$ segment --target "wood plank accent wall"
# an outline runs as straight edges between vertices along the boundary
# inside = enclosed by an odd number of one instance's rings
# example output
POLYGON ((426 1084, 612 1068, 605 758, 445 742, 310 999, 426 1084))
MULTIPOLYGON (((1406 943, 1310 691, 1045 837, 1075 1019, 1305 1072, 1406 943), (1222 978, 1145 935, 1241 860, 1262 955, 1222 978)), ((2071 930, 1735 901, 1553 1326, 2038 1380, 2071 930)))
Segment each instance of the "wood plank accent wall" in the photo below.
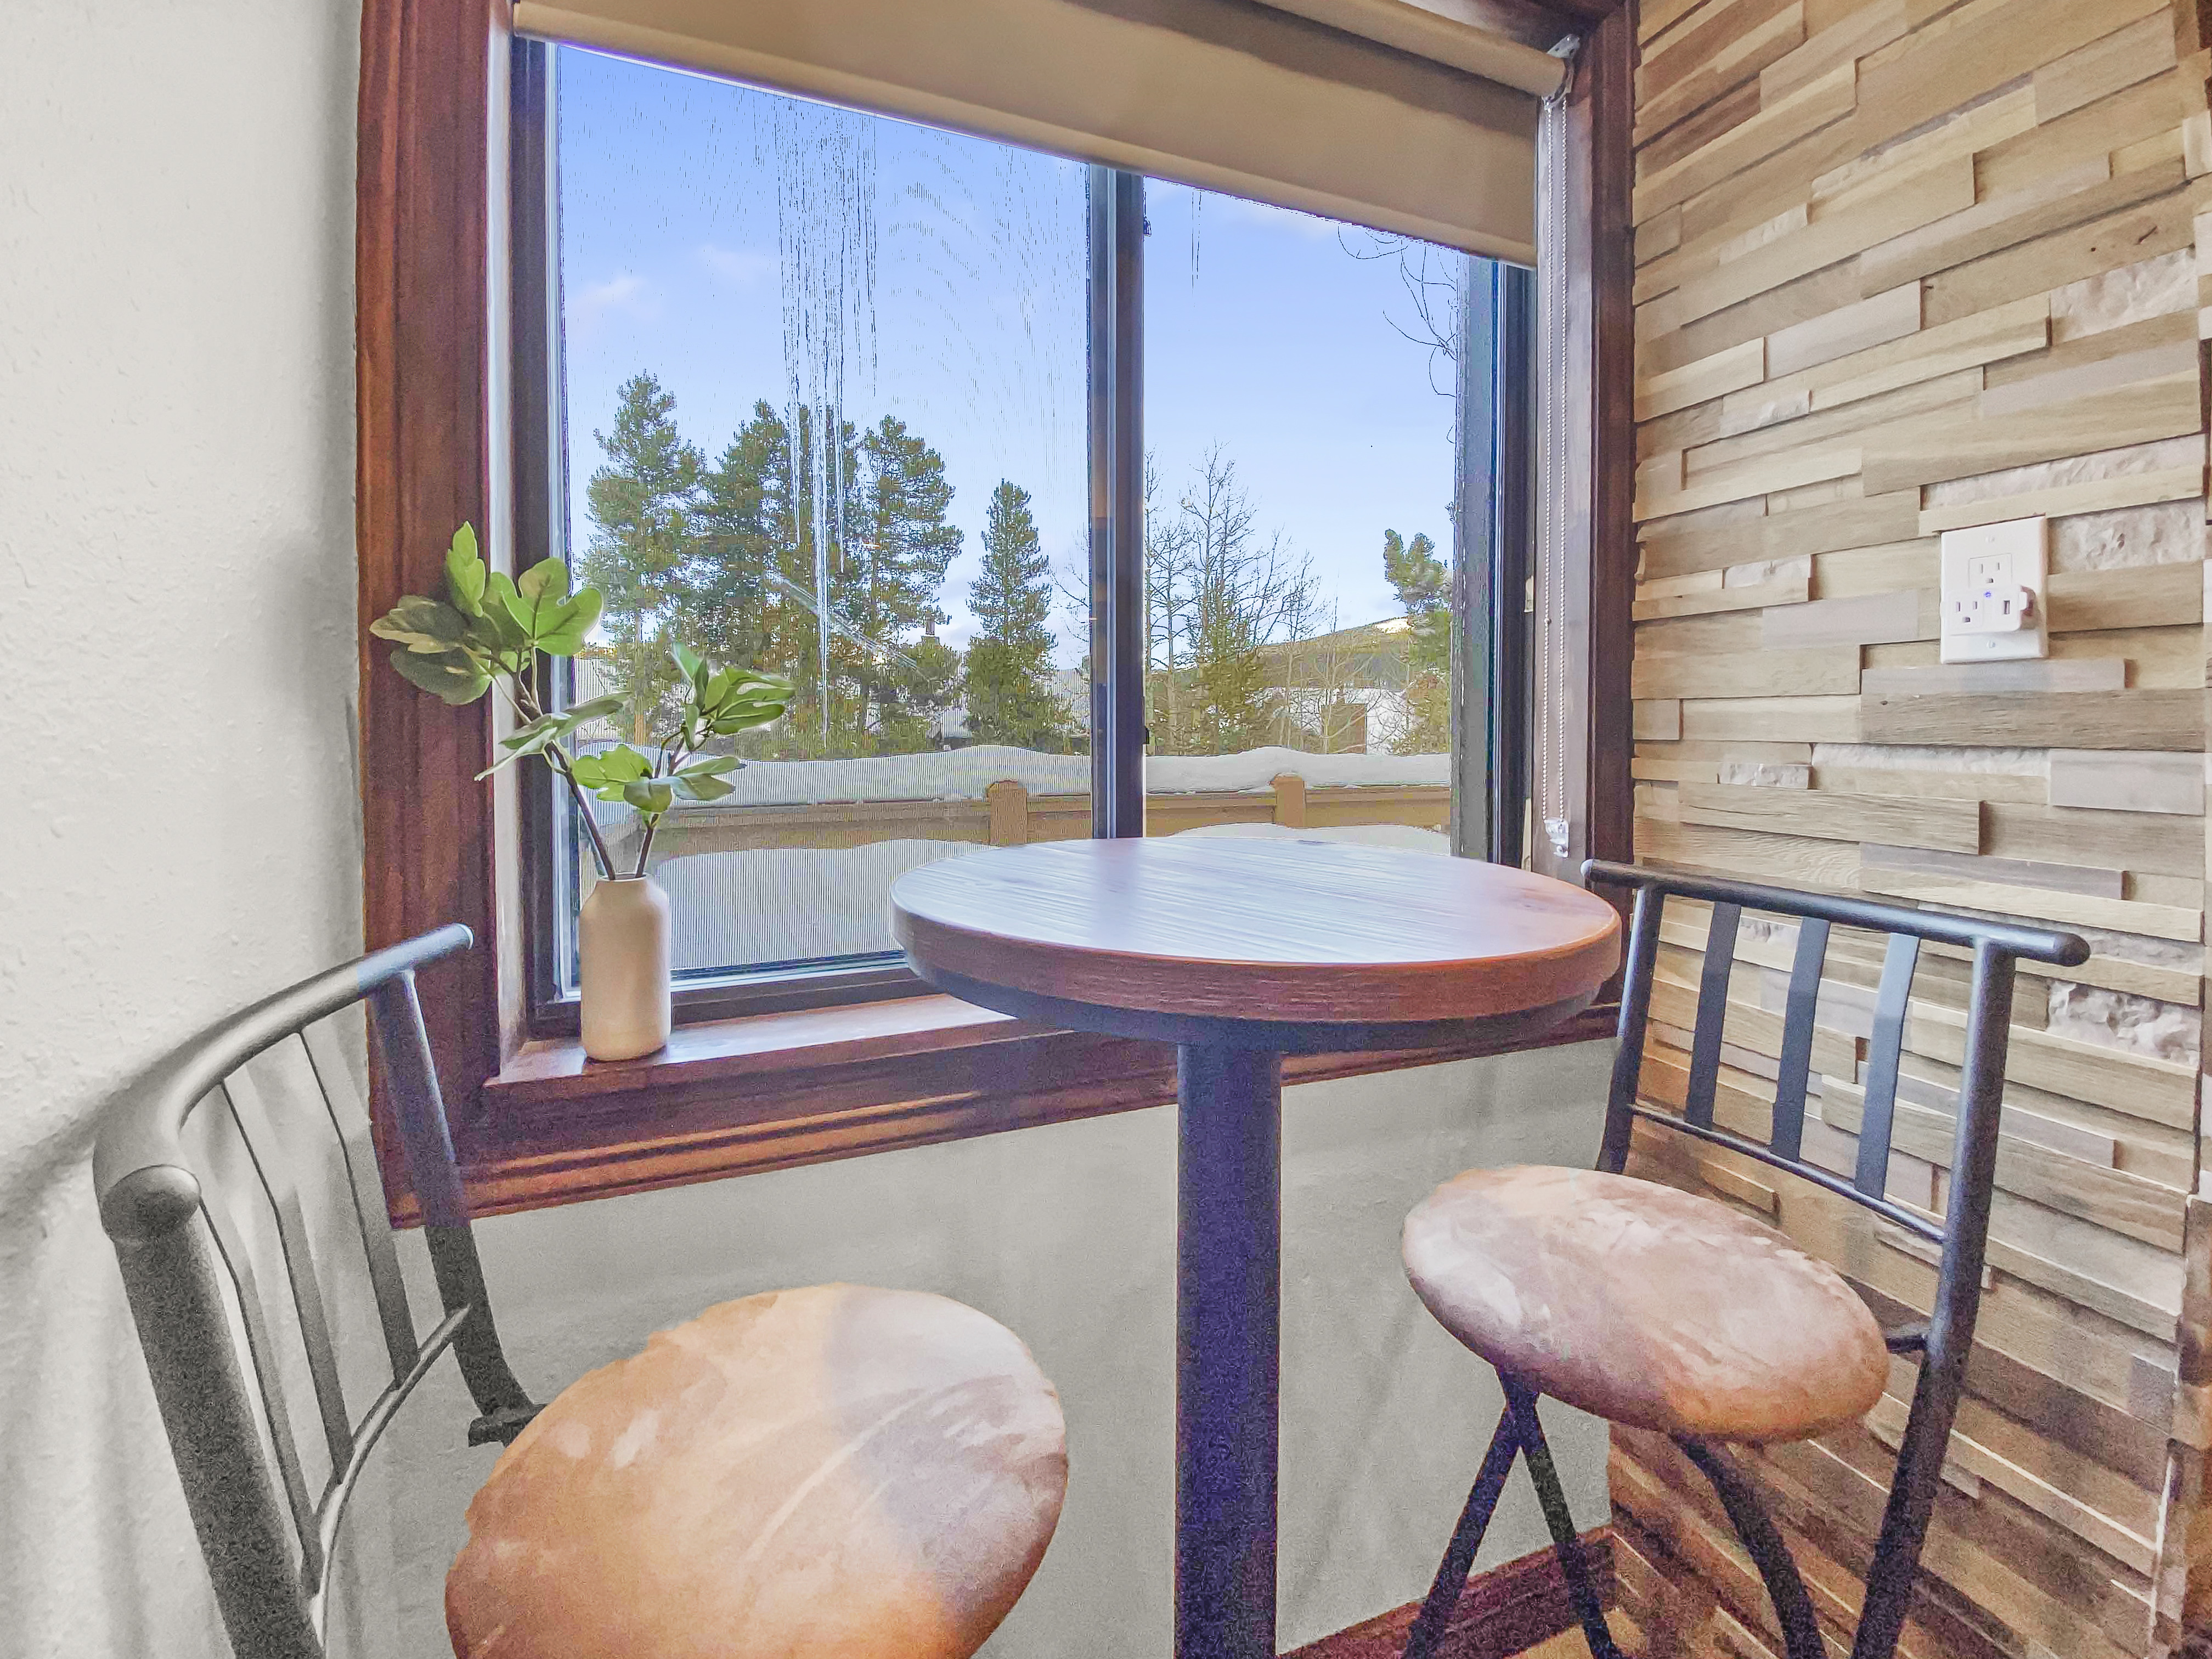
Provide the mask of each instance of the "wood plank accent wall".
MULTIPOLYGON (((1917 1659, 2149 1656, 2212 1626, 2212 1510, 2201 1502, 2212 1401, 2212 1211, 2197 1199, 2205 882, 2205 416, 2200 316, 2211 319, 2212 132, 2201 0, 1643 0, 1638 24, 1633 210, 1638 569, 1632 676, 1637 855, 1650 864, 2061 922, 2089 933, 2096 954, 2069 977, 2021 976, 1981 1333, 1905 1651, 1917 1659), (1938 539, 1942 531, 2032 514, 2051 519, 2051 659, 2034 663, 1948 667, 1937 662, 1938 539)), ((1657 1653, 1782 1654, 1778 1627, 1708 1490, 1664 1438, 1616 1430, 1612 1469, 1622 1603, 1657 1653)), ((1845 1650, 1914 1371, 1900 1360, 1882 1407, 1854 1431, 1746 1455, 1790 1537, 1838 1651, 1845 1650)), ((1728 1154, 1639 1131, 1638 1168, 1769 1218, 1841 1269, 1890 1317, 1928 1305, 1930 1252, 1859 1209, 1728 1154)), ((1942 951, 1923 955, 1910 1024, 1890 1195, 1928 1212, 1943 1209, 1967 964, 1942 951)), ((1850 1170, 1879 951, 1838 933, 1816 1038, 1814 1156, 1850 1170)), ((1720 1112, 1764 1133, 1793 939, 1784 926, 1747 927, 1737 944, 1720 1112)), ((1645 1092, 1680 1100, 1706 920, 1681 904, 1664 930, 1645 1092)))

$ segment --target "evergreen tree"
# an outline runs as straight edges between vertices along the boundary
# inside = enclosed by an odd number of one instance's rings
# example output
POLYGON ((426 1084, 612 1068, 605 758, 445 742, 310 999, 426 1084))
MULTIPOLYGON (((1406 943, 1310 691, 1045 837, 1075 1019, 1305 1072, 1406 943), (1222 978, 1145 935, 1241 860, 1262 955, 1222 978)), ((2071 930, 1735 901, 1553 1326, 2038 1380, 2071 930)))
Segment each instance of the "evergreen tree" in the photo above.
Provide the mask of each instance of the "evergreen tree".
POLYGON ((801 755, 899 752, 928 745, 935 720, 958 696, 959 656, 934 637, 939 591, 963 533, 945 520, 954 494, 939 452, 891 416, 864 432, 841 421, 835 451, 817 468, 811 411, 801 407, 796 423, 762 400, 711 465, 677 431, 674 399, 651 374, 640 374, 622 386, 612 432, 599 435, 607 459, 586 487, 594 536, 580 574, 605 593, 605 648, 617 686, 634 703, 632 741, 648 739, 675 682, 667 646, 678 640, 713 659, 789 675, 799 689, 787 720, 754 745, 801 755), (817 581, 817 545, 827 567, 828 662, 823 659, 824 596, 817 581), (816 501, 817 471, 829 493, 816 501))
POLYGON ((1054 599, 1049 562, 1041 548, 1027 491, 1003 479, 988 503, 981 571, 969 590, 969 602, 981 627, 968 647, 963 685, 969 731, 976 741, 1054 751, 1065 747, 1069 713, 1051 684, 1054 635, 1048 623, 1054 599))
POLYGON ((875 743, 878 752, 909 752, 934 745, 938 736, 937 721, 959 701, 963 657, 931 631, 892 660, 890 680, 895 699, 882 705, 875 743))
POLYGON ((703 464, 699 450, 682 439, 673 418, 676 400, 651 374, 640 372, 622 385, 611 433, 594 432, 606 459, 586 483, 586 504, 593 531, 579 574, 583 583, 599 588, 605 602, 601 619, 616 689, 629 703, 631 741, 649 741, 678 676, 667 648, 678 633, 688 593, 687 572, 703 464))
POLYGON ((1434 544, 1425 533, 1417 533, 1407 544, 1394 529, 1384 532, 1383 571, 1412 625, 1407 650, 1407 727, 1393 740, 1396 750, 1410 753, 1448 753, 1451 744, 1449 694, 1451 653, 1450 572, 1448 566, 1435 556, 1434 544))
POLYGON ((948 566, 959 550, 963 532, 945 520, 954 494, 939 453, 895 417, 887 415, 858 440, 858 467, 846 470, 854 486, 845 519, 854 545, 836 588, 842 633, 832 653, 841 678, 853 688, 854 738, 863 750, 910 748, 927 738, 927 717, 951 704, 950 649, 933 638, 934 625, 947 619, 936 603, 948 566))
POLYGON ((953 495, 939 453, 893 417, 865 432, 842 422, 838 451, 818 469, 830 492, 817 510, 812 412, 799 410, 795 445, 790 423, 763 401, 702 480, 693 567, 693 627, 706 649, 792 677, 799 691, 779 740, 781 751, 809 755, 904 751, 928 745, 936 718, 957 698, 958 655, 933 637, 945 570, 959 549, 962 532, 945 520, 953 495), (819 538, 828 568, 829 663, 821 662, 822 607, 814 556, 819 538), (823 698, 829 699, 829 744, 823 746, 823 698))
POLYGON ((1437 617, 1449 607, 1449 568, 1436 556, 1433 540, 1425 533, 1417 533, 1408 545, 1394 529, 1384 531, 1383 568, 1385 575, 1409 617, 1425 618, 1437 617))
POLYGON ((698 506, 693 515, 695 550, 690 573, 689 642, 710 659, 783 671, 782 653, 775 649, 784 597, 776 579, 786 574, 784 551, 796 542, 789 491, 791 458, 787 428, 771 406, 762 400, 702 479, 698 506))

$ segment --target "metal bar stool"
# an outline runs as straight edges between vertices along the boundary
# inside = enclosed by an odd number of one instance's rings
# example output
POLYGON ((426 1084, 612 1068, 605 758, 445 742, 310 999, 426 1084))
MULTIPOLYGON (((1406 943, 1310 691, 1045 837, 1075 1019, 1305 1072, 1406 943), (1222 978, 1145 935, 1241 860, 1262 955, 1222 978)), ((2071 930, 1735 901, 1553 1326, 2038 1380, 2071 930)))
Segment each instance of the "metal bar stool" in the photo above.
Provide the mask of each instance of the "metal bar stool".
POLYGON ((1787 1547, 1748 1480, 1720 1445, 1804 1440, 1863 1416, 1882 1395, 1891 1353, 1920 1353, 1921 1367, 1861 1610, 1852 1659, 1892 1659, 1911 1595, 1977 1322, 2016 960, 2077 965, 2090 954, 2081 938, 2062 932, 1590 861, 1585 878, 1636 890, 1602 1148, 1595 1170, 1533 1168, 1469 1171, 1444 1184, 1408 1215, 1402 1245, 1410 1282, 1438 1321, 1498 1371, 1507 1406, 1405 1652, 1412 1659, 1435 1652, 1512 1464, 1525 1455, 1579 1622, 1597 1659, 1615 1659, 1615 1649, 1536 1414, 1545 1394, 1614 1422, 1667 1432, 1707 1478, 1768 1588, 1790 1659, 1826 1659, 1814 1608, 1787 1547), (1858 1204, 1942 1249, 1929 1319, 1887 1332, 1840 1275, 1773 1231, 1714 1200, 1622 1175, 1638 1119, 1754 1159, 1858 1204), (1950 1188, 1941 1223, 1885 1197, 1891 1132, 1911 981, 1923 940, 1971 950, 1972 974, 1950 1188), (1802 1151, 1818 999, 1831 927, 1839 925, 1889 935, 1875 1004, 1855 1170, 1847 1178, 1807 1161, 1802 1151), (1715 1104, 1735 941, 1746 908, 1797 920, 1771 1131, 1763 1144, 1715 1124, 1715 1104), (1712 905, 1681 1115, 1638 1104, 1662 906, 1674 895, 1712 905))
POLYGON ((512 1659, 635 1659, 702 1652, 966 1659, 1026 1589, 1054 1530, 1066 1484, 1064 1430, 1057 1396, 1018 1339, 981 1314, 940 1297, 838 1285, 757 1295, 714 1308, 536 1407, 511 1372, 492 1318, 416 997, 414 970, 471 945, 469 930, 454 925, 327 971, 226 1018, 170 1054, 110 1105, 96 1140, 94 1180, 189 1507, 234 1650, 253 1659, 322 1659, 331 1560, 349 1498, 375 1444, 422 1378, 450 1348, 479 1411, 467 1441, 507 1447, 469 1509, 471 1537, 447 1577, 447 1617, 455 1653, 512 1659), (390 1379, 357 1418, 345 1400, 326 1291, 299 1192, 280 1159, 273 1116, 246 1063, 272 1051, 301 1066, 342 1161, 352 1211, 338 1224, 358 1232, 390 1379), (327 1018, 367 1001, 442 1306, 427 1336, 417 1333, 357 1097, 327 1018), (279 1349, 237 1217, 189 1165, 179 1136, 196 1108, 219 1100, 249 1153, 289 1284, 298 1341, 279 1349), (312 1492, 283 1382, 303 1360, 329 1474, 312 1492))

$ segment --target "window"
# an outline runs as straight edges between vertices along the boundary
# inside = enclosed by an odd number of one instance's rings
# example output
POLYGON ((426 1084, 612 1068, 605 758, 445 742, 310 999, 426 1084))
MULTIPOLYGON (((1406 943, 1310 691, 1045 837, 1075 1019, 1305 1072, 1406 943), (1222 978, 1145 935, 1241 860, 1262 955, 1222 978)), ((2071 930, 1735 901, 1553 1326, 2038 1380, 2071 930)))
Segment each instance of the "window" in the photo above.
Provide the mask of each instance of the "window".
MULTIPOLYGON (((568 47, 523 43, 516 49, 518 216, 517 525, 524 556, 557 551, 607 597, 600 630, 570 670, 569 697, 622 695, 625 713, 582 734, 586 744, 653 741, 672 642, 790 676, 797 696, 782 721, 738 740, 734 795, 672 811, 651 847, 651 866, 672 894, 683 1016, 845 1002, 911 988, 884 921, 888 886, 905 868, 991 846, 1108 833, 1301 836, 1519 860, 1520 627, 1526 506, 1525 273, 1431 245, 1008 146, 568 47), (1116 496, 1103 450, 1117 443, 1130 487, 1116 496)), ((533 1024, 573 1022, 575 911, 598 872, 574 809, 540 774, 526 781, 533 1024)), ((627 808, 600 806, 600 832, 623 858, 641 841, 627 808)))
MULTIPOLYGON (((495 749, 488 704, 447 708, 388 672, 380 641, 362 641, 361 715, 365 932, 373 947, 460 921, 480 946, 424 974, 420 995, 474 1211, 489 1213, 1152 1105, 1173 1097, 1174 1067, 1153 1044, 1006 1027, 937 997, 868 1006, 863 996, 916 988, 897 970, 844 969, 687 990, 681 1018, 785 1000, 787 1015, 696 1024, 649 1066, 585 1066, 561 987, 556 823, 546 794, 524 792, 520 867, 509 866, 495 787, 473 781, 495 749), (521 927, 511 926, 504 896, 520 877, 521 927)), ((1524 270, 1477 265, 1463 291, 1453 400, 1460 432, 1453 544, 1455 848, 1521 857, 1526 771, 1564 779, 1572 835, 1563 856, 1541 832, 1524 844, 1535 867, 1568 875, 1582 855, 1630 856, 1630 604, 1635 566, 1630 163, 1632 20, 1599 0, 1575 1, 1589 30, 1565 103, 1536 125, 1549 308, 1540 347, 1552 441, 1538 514, 1528 500, 1529 288, 1524 270), (1538 615, 1559 637, 1536 673, 1520 668, 1528 521, 1542 525, 1538 615), (1517 739, 1556 706, 1539 757, 1517 739)), ((566 410, 554 49, 513 39, 507 15, 450 0, 364 0, 356 233, 358 607, 368 616, 440 582, 453 526, 471 519, 520 552, 569 551, 569 462, 591 463, 588 417, 566 410)), ((1528 145, 1492 88, 1452 88, 1396 48, 1332 40, 1333 82, 1300 69, 1308 23, 1281 12, 1273 58, 1207 46, 1199 35, 1229 19, 1261 32, 1274 10, 1230 0, 1176 0, 1187 38, 1085 6, 1053 10, 1103 51, 1018 55, 915 52, 915 30, 969 14, 859 0, 824 0, 867 26, 812 33, 783 59, 804 73, 817 45, 884 94, 881 107, 945 97, 1008 136, 1066 132, 1069 153, 1172 155, 1186 177, 1316 206, 1358 200, 1403 231, 1433 226, 1512 259, 1530 257, 1528 145), (1105 48, 1174 77, 1209 52, 1205 82, 1238 97, 1154 100, 1133 133, 1108 131, 1130 107, 1105 48), (1303 146, 1298 135, 1342 131, 1367 143, 1303 146), (1018 62, 1018 83, 975 79, 1018 62), (1081 65, 1040 86, 1035 69, 1081 65)), ((1086 490, 1094 531, 1093 823, 1126 833, 1143 824, 1144 653, 1140 485, 1145 180, 1085 179, 1086 490)), ((798 37, 791 8, 692 8, 694 20, 798 37)), ((1285 1073, 1307 1079, 1443 1058, 1443 1054, 1292 1059, 1285 1073)), ((385 1098, 372 1097, 396 1217, 411 1214, 385 1098)), ((1599 1036, 1606 1012, 1595 1007, 1550 1041, 1599 1036)), ((1156 282, 1176 264, 1166 231, 1151 240, 1156 282)), ((523 0, 511 21, 525 31, 555 12, 523 0)), ((593 10, 557 8, 562 28, 593 10)))

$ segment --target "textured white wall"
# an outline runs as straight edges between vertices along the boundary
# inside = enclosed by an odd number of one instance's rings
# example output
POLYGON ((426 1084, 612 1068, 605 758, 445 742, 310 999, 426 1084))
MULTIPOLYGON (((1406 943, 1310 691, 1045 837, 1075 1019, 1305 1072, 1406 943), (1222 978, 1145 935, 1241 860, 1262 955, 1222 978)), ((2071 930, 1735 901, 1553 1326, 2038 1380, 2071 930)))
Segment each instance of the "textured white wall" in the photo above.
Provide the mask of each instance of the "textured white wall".
POLYGON ((90 1196, 88 1123, 104 1094, 161 1048, 250 994, 358 949, 360 896, 348 704, 355 677, 352 536, 351 198, 358 10, 343 0, 204 0, 149 7, 8 0, 0 15, 0 645, 11 761, 0 846, 0 1655, 194 1655, 211 1650, 211 1604, 90 1196))
MULTIPOLYGON (((13 744, 0 864, 0 1657, 214 1656, 224 1649, 88 1185, 89 1122, 103 1098, 155 1054, 228 1007, 358 948, 359 858, 349 707, 354 680, 350 222, 358 15, 349 0, 214 0, 133 8, 5 0, 0 82, 0 641, 13 744)), ((1060 1541, 996 1650, 1009 1656, 1164 1650, 1170 1432, 1172 1119, 1155 1112, 496 1222, 483 1230, 494 1291, 527 1378, 556 1384, 718 1297, 838 1276, 948 1290, 1004 1318, 1033 1343, 1069 1401, 1076 1482, 1060 1541)), ((1312 1088, 1295 1096, 1289 1125, 1285 1635, 1298 1639, 1419 1592, 1464 1487, 1495 1390, 1405 1292, 1394 1258, 1397 1220, 1410 1199, 1468 1162, 1588 1156, 1601 1054, 1590 1048, 1312 1088)), ((371 1584, 376 1651, 438 1652, 436 1598, 462 1507, 489 1455, 455 1452, 463 1415, 448 1378, 400 1443, 401 1514, 366 1492, 348 1525, 371 1562, 401 1557, 398 1582, 371 1584), (396 1592, 409 1611, 398 1629, 376 1616, 396 1592)), ((1601 1437, 1586 1423, 1565 1431, 1561 1453, 1585 1517, 1602 1514, 1601 1437)), ((1501 1521, 1498 1550, 1536 1541, 1525 1490, 1501 1521)))

